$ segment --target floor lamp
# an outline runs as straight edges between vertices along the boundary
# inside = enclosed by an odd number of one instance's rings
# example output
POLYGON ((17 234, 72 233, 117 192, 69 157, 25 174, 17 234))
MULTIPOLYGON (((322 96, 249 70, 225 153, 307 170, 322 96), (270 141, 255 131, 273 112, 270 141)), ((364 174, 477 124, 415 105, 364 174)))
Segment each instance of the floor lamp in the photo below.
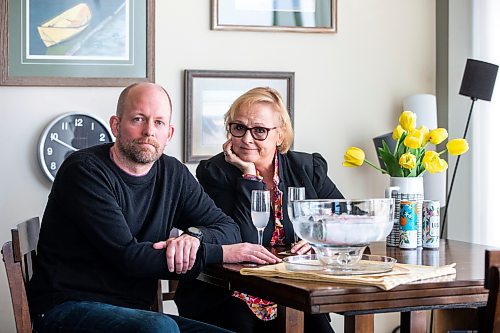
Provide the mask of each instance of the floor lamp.
MULTIPOLYGON (((498 70, 498 66, 493 64, 472 59, 467 59, 466 65, 460 90, 459 94, 470 97, 471 99, 471 105, 463 137, 464 140, 466 138, 468 129, 470 122, 474 104, 478 99, 487 101, 491 101, 498 70)), ((443 218, 443 222, 440 236, 442 239, 447 218, 447 214, 456 174, 461 155, 459 155, 456 161, 448 194, 443 218)))

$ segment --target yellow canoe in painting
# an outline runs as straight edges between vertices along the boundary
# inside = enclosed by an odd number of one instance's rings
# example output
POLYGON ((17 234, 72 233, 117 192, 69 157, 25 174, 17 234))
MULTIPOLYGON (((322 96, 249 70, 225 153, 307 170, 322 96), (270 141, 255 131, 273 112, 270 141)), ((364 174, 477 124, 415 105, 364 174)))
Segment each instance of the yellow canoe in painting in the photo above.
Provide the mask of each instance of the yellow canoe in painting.
POLYGON ((69 39, 81 32, 89 25, 92 15, 89 7, 86 3, 81 3, 67 10, 39 26, 37 28, 40 36, 42 40, 47 47, 60 43, 69 39))

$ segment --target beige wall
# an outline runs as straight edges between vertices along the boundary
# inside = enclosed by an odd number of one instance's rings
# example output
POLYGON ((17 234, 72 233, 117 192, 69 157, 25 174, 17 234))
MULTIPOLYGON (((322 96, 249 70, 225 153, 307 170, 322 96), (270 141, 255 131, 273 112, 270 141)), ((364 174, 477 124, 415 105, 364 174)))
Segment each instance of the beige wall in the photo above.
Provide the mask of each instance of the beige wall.
MULTIPOLYGON (((175 109, 173 121, 177 129, 176 136, 166 153, 181 158, 182 154, 183 119, 182 118, 183 69, 290 71, 296 72, 295 107, 296 150, 322 153, 329 163, 329 174, 347 197, 380 197, 389 180, 368 167, 349 169, 341 167, 344 150, 353 144, 366 150, 369 160, 376 161, 375 152, 371 141, 372 137, 392 130, 401 108, 402 98, 410 94, 435 92, 435 0, 338 0, 338 34, 318 34, 210 31, 209 1, 185 0, 180 1, 156 1, 156 80, 171 92, 175 109)), ((44 126, 57 115, 70 111, 91 112, 107 120, 114 111, 115 103, 121 88, 72 88, 0 87, 2 167, 0 201, 2 216, 0 223, 0 243, 6 242, 10 237, 9 229, 24 219, 37 215, 42 215, 50 185, 38 167, 36 153, 37 141, 44 126)), ((14 332, 13 318, 3 264, 0 269, 0 332, 14 332)))

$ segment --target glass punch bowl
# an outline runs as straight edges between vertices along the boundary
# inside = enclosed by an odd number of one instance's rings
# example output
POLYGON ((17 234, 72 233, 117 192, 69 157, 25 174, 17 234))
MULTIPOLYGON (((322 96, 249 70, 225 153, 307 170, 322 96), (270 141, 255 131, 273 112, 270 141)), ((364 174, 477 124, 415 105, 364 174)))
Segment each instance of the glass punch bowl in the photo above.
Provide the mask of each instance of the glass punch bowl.
POLYGON ((291 202, 291 218, 295 231, 300 238, 309 242, 316 252, 315 258, 327 269, 333 271, 349 271, 353 269, 361 258, 366 247, 372 242, 384 240, 391 231, 393 226, 394 208, 394 199, 389 198, 385 199, 361 199, 357 200, 333 199, 298 200, 291 202))

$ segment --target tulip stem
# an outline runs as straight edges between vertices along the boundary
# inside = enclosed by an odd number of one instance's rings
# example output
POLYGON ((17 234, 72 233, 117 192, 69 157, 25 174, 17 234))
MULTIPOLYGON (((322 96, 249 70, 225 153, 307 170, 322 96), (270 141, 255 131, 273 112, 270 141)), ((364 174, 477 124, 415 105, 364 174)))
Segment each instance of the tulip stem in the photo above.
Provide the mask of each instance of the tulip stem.
POLYGON ((402 135, 396 142, 396 145, 394 149, 393 156, 396 157, 398 149, 399 149, 399 147, 402 135))
POLYGON ((419 177, 420 177, 424 175, 427 170, 425 168, 421 173, 416 176, 419 177))
POLYGON ((378 167, 369 161, 365 159, 364 162, 376 169, 383 173, 383 174, 387 174, 389 173, 385 170, 378 167))
POLYGON ((438 153, 438 157, 439 156, 446 152, 448 150, 446 149, 442 150, 442 151, 438 153))

